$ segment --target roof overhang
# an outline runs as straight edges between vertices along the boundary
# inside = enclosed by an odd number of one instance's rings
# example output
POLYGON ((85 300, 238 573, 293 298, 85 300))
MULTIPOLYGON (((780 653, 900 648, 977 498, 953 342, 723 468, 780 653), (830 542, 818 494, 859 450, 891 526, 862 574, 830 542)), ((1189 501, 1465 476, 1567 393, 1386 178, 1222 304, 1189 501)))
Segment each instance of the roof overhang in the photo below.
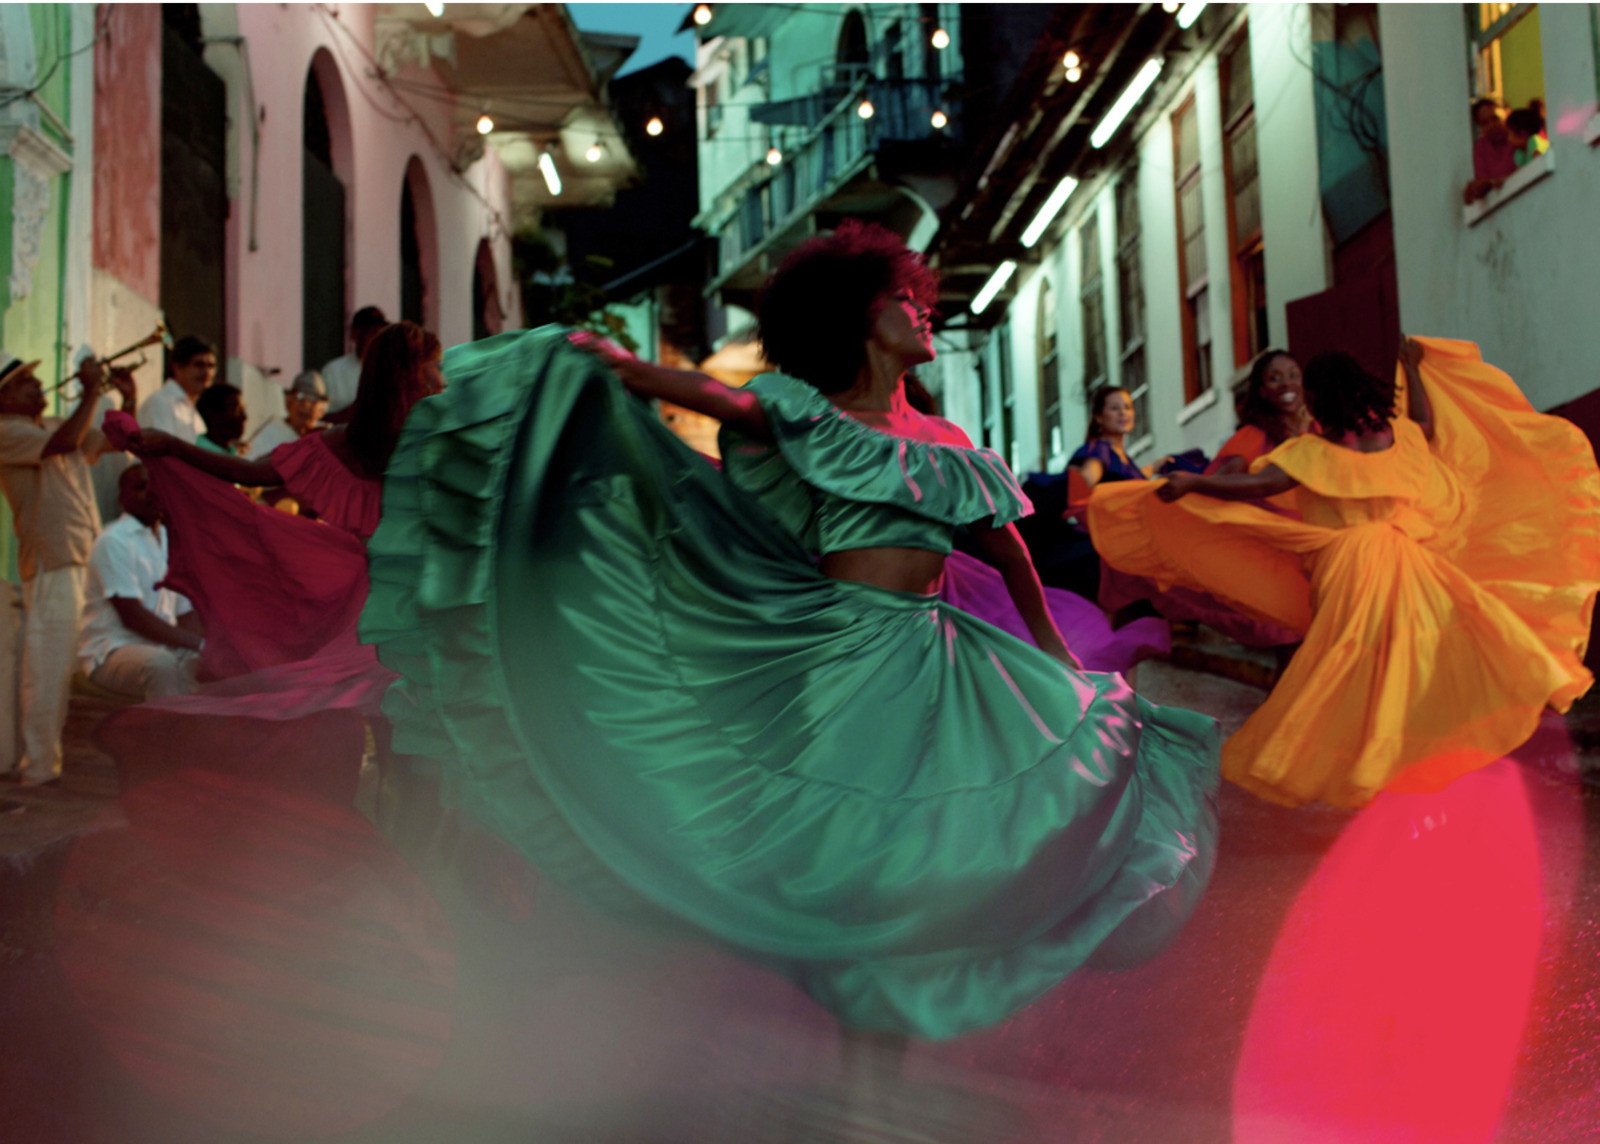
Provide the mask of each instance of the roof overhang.
POLYGON ((449 100, 458 150, 465 166, 486 146, 494 150, 512 177, 514 212, 519 226, 535 221, 543 210, 606 205, 639 171, 606 97, 605 84, 637 47, 638 37, 579 32, 563 5, 451 4, 436 18, 421 4, 380 4, 376 21, 380 41, 415 36, 427 39, 420 54, 442 81, 442 90, 406 92, 418 97, 449 100), (560 195, 553 194, 540 167, 540 155, 549 153, 561 184, 560 195), (487 114, 495 129, 481 136, 476 125, 487 114))

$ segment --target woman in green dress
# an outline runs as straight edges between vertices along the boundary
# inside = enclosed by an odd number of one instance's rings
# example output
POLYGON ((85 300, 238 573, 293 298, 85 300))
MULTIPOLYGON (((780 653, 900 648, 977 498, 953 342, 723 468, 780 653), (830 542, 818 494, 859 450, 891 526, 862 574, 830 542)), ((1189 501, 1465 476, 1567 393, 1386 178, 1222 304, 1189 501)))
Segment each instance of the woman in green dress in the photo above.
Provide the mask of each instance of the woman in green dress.
POLYGON ((941 1039, 1001 1020, 1086 963, 1112 967, 1148 958, 1172 939, 1203 892, 1215 855, 1218 740, 1211 719, 1146 703, 1116 675, 1082 674, 1055 628, 1012 522, 1030 510, 1005 463, 948 423, 908 408, 901 376, 931 355, 932 274, 889 232, 850 224, 795 251, 770 283, 761 308, 764 352, 783 369, 740 388, 573 345, 560 329, 507 333, 447 353, 448 391, 416 407, 387 473, 383 521, 369 548, 372 584, 362 635, 401 677, 385 699, 398 751, 439 759, 447 797, 520 849, 536 866, 594 905, 696 932, 790 976, 850 1028, 941 1039), (967 528, 1001 569, 1038 648, 939 602, 938 580, 956 528, 967 528), (722 419, 723 473, 678 441, 634 394, 664 398, 722 419))

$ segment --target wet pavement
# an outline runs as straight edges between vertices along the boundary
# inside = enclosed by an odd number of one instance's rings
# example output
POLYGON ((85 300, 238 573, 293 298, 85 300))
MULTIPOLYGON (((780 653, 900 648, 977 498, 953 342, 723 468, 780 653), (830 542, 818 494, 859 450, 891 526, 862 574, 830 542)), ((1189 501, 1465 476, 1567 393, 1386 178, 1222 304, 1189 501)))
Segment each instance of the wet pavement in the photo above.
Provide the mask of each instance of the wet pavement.
MULTIPOLYGON (((1210 891, 1176 943, 1148 965, 1119 973, 1081 972, 999 1027, 940 1044, 863 1048, 846 1060, 834 1021, 785 980, 705 946, 621 928, 580 908, 491 839, 457 821, 401 824, 387 789, 366 788, 367 811, 398 835, 406 863, 359 819, 249 799, 227 784, 186 787, 187 832, 228 839, 231 867, 152 835, 149 804, 114 802, 114 776, 86 737, 101 712, 77 704, 65 789, 45 795, 0 786, 0 1138, 49 1144, 163 1144, 319 1140, 352 1144, 696 1142, 1121 1142, 1420 1141, 1573 1142, 1600 1138, 1600 805, 1578 778, 1586 757, 1554 718, 1518 756, 1437 796, 1382 800, 1366 813, 1278 808, 1224 786, 1221 853, 1210 891), (241 881, 274 880, 271 899, 241 889, 241 881), (309 877, 321 854, 331 875, 309 877)), ((1207 711, 1233 730, 1261 700, 1261 690, 1206 673, 1147 662, 1137 684, 1153 700, 1207 711)))

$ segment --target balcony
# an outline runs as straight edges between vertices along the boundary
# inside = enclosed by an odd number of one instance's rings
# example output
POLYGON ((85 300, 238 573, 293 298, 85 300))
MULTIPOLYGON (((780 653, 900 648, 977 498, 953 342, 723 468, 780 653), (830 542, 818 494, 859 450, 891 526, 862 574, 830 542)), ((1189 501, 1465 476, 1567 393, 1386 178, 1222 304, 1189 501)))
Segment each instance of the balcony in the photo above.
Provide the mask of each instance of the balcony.
POLYGON ((788 250, 831 222, 830 214, 872 218, 906 235, 930 208, 900 180, 923 171, 933 179, 944 165, 937 161, 959 142, 960 106, 942 97, 947 82, 921 79, 878 79, 862 74, 848 84, 834 84, 820 94, 757 110, 751 118, 759 122, 791 125, 804 131, 803 137, 782 147, 783 160, 775 166, 762 161, 753 165, 698 222, 719 241, 717 275, 705 290, 708 296, 720 290, 728 301, 738 302, 756 289, 788 250), (942 130, 931 125, 933 111, 944 110, 949 122, 942 130), (864 98, 872 103, 873 115, 863 119, 858 112, 864 98), (812 127, 806 123, 822 112, 812 127))

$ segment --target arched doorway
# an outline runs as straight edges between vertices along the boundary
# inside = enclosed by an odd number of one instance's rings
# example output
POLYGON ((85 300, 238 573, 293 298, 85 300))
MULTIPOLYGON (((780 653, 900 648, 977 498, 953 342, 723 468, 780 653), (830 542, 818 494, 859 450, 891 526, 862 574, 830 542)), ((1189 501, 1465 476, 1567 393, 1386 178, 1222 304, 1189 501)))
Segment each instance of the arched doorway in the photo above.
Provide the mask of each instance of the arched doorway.
POLYGON ((420 158, 414 155, 408 160, 402 190, 400 227, 401 285, 401 317, 434 331, 438 325, 438 261, 434 206, 426 170, 420 158))
POLYGON ((500 299, 497 273, 489 240, 485 238, 478 243, 474 266, 473 285, 474 308, 473 313, 473 341, 501 333, 506 326, 500 299))
POLYGON ((346 292, 347 270, 346 252, 348 177, 350 162, 348 112, 336 64, 325 49, 317 51, 307 73, 303 100, 302 259, 302 368, 315 369, 344 353, 348 308, 346 292))
POLYGON ((870 50, 864 18, 859 10, 852 10, 846 14, 841 25, 836 47, 835 62, 835 84, 848 86, 870 71, 870 50))

